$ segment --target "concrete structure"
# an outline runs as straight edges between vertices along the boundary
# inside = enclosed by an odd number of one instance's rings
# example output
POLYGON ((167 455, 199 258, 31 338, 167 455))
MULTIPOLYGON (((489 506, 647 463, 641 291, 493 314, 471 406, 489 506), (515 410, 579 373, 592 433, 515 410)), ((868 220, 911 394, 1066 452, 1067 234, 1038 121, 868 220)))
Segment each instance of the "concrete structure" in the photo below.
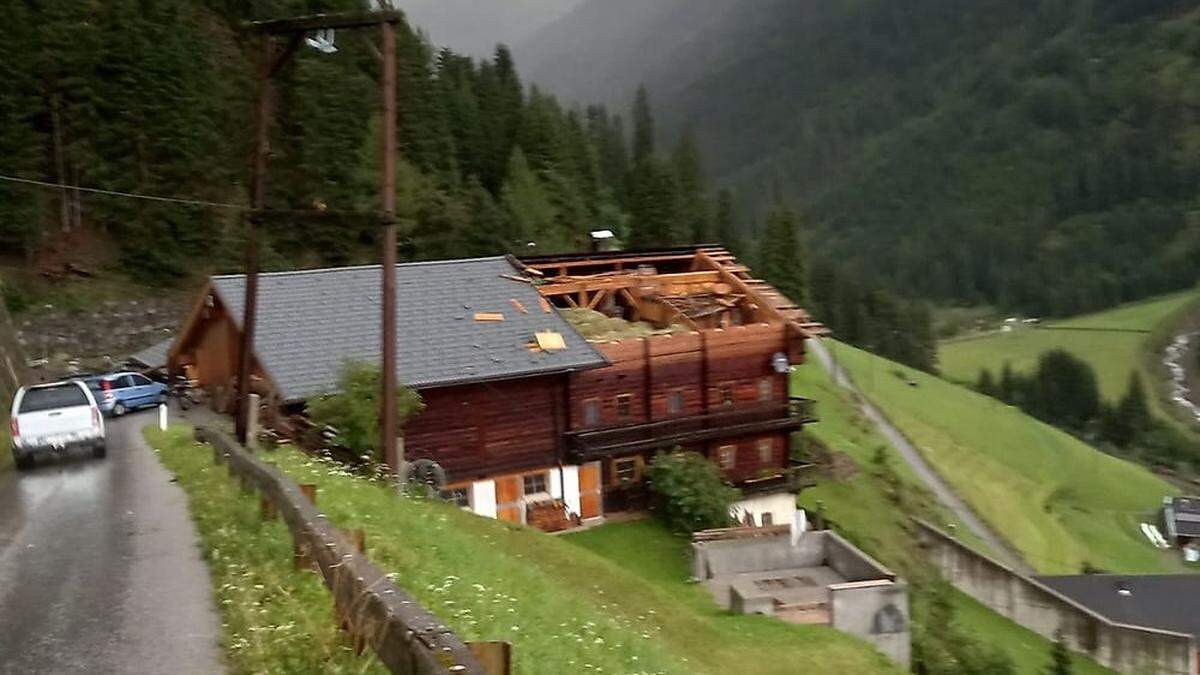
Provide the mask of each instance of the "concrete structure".
POLYGON ((906 667, 910 660, 909 610, 906 584, 897 580, 893 573, 831 531, 806 532, 794 539, 788 526, 757 531, 753 528, 699 534, 693 545, 693 578, 704 583, 720 606, 744 614, 761 614, 796 623, 823 624, 869 641, 890 658, 906 667))
POLYGON ((994 611, 1049 639, 1055 639, 1060 632, 1068 647, 1092 658, 1102 665, 1122 673, 1136 674, 1149 673, 1164 675, 1196 675, 1198 668, 1197 639, 1193 634, 1141 625, 1131 625, 1097 611, 1053 587, 1054 580, 1041 580, 1020 574, 1000 563, 975 551, 929 524, 917 520, 919 542, 929 559, 950 583, 994 611))

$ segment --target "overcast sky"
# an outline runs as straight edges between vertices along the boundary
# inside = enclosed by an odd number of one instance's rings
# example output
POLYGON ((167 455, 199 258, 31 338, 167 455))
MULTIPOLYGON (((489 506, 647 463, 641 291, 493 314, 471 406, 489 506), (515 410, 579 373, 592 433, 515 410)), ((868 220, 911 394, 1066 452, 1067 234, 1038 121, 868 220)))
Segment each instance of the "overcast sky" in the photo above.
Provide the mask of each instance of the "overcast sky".
POLYGON ((490 55, 498 43, 513 45, 557 18, 577 4, 581 0, 394 0, 394 4, 408 14, 412 23, 428 32, 435 44, 450 47, 461 53, 482 56, 490 55))

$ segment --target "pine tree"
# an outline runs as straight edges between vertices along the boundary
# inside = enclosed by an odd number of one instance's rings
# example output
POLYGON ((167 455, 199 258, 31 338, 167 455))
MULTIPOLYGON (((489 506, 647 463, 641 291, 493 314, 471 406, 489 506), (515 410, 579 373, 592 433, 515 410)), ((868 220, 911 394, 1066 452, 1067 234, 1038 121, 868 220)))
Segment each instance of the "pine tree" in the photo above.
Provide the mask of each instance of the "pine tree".
POLYGON ((1135 370, 1131 375, 1126 392, 1115 407, 1109 408, 1105 411, 1103 432, 1106 439, 1119 447, 1128 447, 1136 442, 1138 438, 1151 429, 1154 423, 1148 404, 1144 387, 1139 374, 1135 370))
POLYGON ((671 167, 656 157, 651 156, 643 159, 637 164, 629 180, 629 211, 630 215, 629 244, 631 248, 642 249, 669 246, 679 243, 673 226, 677 221, 677 188, 674 173, 671 167))
POLYGON ((464 197, 471 224, 461 236, 462 246, 459 256, 477 256, 494 255, 514 250, 517 245, 509 215, 497 203, 478 177, 472 175, 468 180, 464 197))
POLYGON ((723 189, 718 193, 714 218, 714 232, 716 240, 737 256, 744 255, 745 249, 743 241, 735 223, 733 193, 727 189, 723 189))
POLYGON ((1018 379, 1013 370, 1011 363, 1006 361, 1003 365, 999 385, 998 395, 1001 400, 1008 404, 1013 405, 1017 403, 1017 398, 1019 387, 1018 379))
POLYGON ((1074 672, 1069 650, 1065 641, 1065 637, 1061 630, 1056 632, 1055 639, 1051 652, 1051 664, 1046 671, 1047 675, 1070 675, 1074 672))
POLYGON ((706 182, 699 149, 693 132, 690 128, 684 132, 673 156, 678 192, 678 221, 675 232, 675 240, 697 244, 709 243, 712 238, 711 209, 707 198, 706 182))
POLYGON ((994 377, 989 369, 985 368, 981 370, 975 389, 980 393, 990 397, 997 397, 997 386, 994 377))
MULTIPOLYGON (((8 22, 6 57, 0 60, 0 82, 5 82, 5 91, 0 96, 0 173, 30 179, 43 178, 43 156, 38 150, 45 145, 44 135, 37 132, 33 123, 44 112, 34 65, 36 39, 32 13, 25 2, 18 0, 1 0, 0 11, 8 22)), ((24 186, 0 182, 0 248, 29 254, 42 234, 38 221, 38 194, 24 186)))
POLYGON ((807 298, 806 287, 806 274, 800 248, 797 216, 794 210, 782 199, 778 199, 769 214, 759 242, 759 267, 765 279, 774 285, 786 296, 797 304, 804 304, 807 298))
POLYGON ((553 250, 558 242, 551 240, 557 214, 541 181, 531 168, 521 148, 517 147, 513 151, 508 164, 506 182, 502 190, 502 204, 511 223, 511 232, 517 248, 531 242, 537 246, 536 250, 553 250))
POLYGON ((647 88, 643 85, 638 88, 633 106, 632 117, 634 126, 633 135, 633 161, 635 165, 655 156, 656 136, 655 124, 648 94, 647 88))

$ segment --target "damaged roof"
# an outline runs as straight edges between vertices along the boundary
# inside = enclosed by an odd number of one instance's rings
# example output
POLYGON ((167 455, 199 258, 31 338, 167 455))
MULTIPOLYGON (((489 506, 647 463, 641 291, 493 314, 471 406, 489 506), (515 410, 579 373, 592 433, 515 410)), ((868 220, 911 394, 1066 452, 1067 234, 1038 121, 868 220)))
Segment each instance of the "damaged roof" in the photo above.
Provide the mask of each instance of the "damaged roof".
MULTIPOLYGON (((504 256, 476 259, 397 264, 397 368, 400 381, 418 389, 580 370, 607 365, 607 360, 552 309, 546 312, 533 285, 512 279, 515 269, 504 256), (558 332, 564 337, 565 349, 531 350, 539 332, 558 332), (476 314, 502 315, 504 320, 478 321, 476 314)), ((348 360, 379 364, 381 333, 381 266, 373 266, 260 274, 259 303, 254 352, 286 401, 296 401, 335 391, 340 365, 348 360)), ((244 303, 245 275, 214 276, 211 287, 240 329, 244 303)))

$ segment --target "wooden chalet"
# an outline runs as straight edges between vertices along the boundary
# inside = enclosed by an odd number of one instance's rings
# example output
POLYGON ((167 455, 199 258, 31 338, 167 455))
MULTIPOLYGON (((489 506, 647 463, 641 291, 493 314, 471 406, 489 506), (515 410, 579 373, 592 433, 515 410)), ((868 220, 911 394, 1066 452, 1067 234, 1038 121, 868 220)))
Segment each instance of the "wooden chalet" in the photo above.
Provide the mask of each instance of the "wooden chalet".
MULTIPOLYGON (((446 496, 477 514, 554 529, 645 504, 644 470, 653 454, 681 447, 710 456, 730 483, 744 490, 738 518, 760 524, 791 522, 798 467, 792 458, 790 436, 815 419, 812 402, 792 394, 788 372, 804 360, 804 341, 824 330, 776 290, 756 279, 724 249, 702 247, 648 252, 615 252, 518 259, 508 257, 398 265, 398 373, 401 380, 421 393, 427 408, 403 427, 406 458, 437 461, 447 475, 446 496)), ((348 359, 379 363, 379 270, 378 266, 261 275, 253 386, 274 409, 293 410, 336 389, 338 368, 348 359)), ((245 279, 239 275, 212 278, 169 352, 169 368, 192 375, 222 403, 231 402, 245 279)))

